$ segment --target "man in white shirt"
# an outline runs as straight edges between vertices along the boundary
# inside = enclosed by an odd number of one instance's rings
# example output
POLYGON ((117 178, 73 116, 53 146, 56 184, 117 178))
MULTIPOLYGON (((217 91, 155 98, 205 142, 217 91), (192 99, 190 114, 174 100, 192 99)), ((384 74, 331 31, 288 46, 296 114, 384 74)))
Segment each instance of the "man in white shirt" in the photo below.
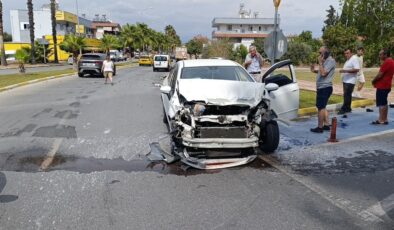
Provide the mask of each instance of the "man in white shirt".
POLYGON ((344 114, 352 111, 351 110, 352 94, 355 86, 357 77, 357 73, 359 72, 360 68, 359 62, 357 57, 353 56, 352 50, 350 48, 346 49, 344 53, 347 60, 344 65, 343 69, 339 71, 342 75, 343 89, 343 103, 342 107, 338 113, 339 114, 344 114))
POLYGON ((261 76, 262 78, 261 69, 263 66, 263 58, 257 51, 255 46, 250 46, 249 49, 249 54, 246 56, 244 66, 250 74, 254 77, 257 82, 262 82, 261 76))
POLYGON ((362 89, 365 83, 365 78, 363 70, 363 64, 364 48, 362 47, 358 47, 357 50, 357 55, 355 55, 358 59, 360 67, 360 71, 357 74, 357 86, 356 90, 353 94, 353 95, 351 96, 360 98, 361 96, 360 92, 362 89))

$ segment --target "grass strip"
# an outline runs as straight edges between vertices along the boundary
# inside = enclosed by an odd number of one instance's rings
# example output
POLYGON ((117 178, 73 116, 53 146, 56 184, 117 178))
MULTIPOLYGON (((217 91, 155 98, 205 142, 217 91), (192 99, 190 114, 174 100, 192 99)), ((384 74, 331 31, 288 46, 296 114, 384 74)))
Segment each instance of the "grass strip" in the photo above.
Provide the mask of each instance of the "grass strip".
POLYGON ((29 81, 34 80, 40 79, 53 76, 65 74, 71 74, 76 73, 76 71, 72 69, 67 69, 65 70, 61 70, 47 71, 31 73, 19 74, 10 74, 0 75, 0 88, 6 87, 12 85, 29 81))

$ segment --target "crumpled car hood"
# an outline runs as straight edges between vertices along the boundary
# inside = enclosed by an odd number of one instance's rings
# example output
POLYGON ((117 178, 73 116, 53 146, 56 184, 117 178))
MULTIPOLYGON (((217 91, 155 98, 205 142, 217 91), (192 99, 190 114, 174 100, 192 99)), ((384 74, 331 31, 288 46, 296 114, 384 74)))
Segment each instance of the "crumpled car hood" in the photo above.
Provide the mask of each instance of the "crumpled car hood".
POLYGON ((189 79, 180 79, 179 82, 179 93, 188 101, 203 101, 208 104, 212 104, 221 106, 232 105, 247 105, 251 107, 257 106, 261 100, 263 96, 264 90, 264 84, 260 83, 252 82, 241 82, 237 81, 217 80, 189 79))

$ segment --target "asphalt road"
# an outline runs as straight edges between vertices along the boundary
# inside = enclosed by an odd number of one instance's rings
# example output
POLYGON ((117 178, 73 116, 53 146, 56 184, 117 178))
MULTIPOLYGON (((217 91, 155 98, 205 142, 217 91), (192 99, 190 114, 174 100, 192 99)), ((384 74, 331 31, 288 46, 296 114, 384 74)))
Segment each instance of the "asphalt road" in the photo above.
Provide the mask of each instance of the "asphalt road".
MULTIPOLYGON (((80 78, 73 76, 35 84, 0 93, 0 229, 282 229, 392 229, 394 184, 392 180, 394 160, 391 125, 384 134, 347 141, 341 140, 340 144, 330 145, 324 144, 325 136, 312 137, 313 141, 308 142, 308 136, 283 126, 281 145, 278 152, 271 157, 265 156, 246 166, 226 170, 204 171, 189 169, 180 163, 170 164, 148 162, 145 156, 150 150, 149 145, 166 137, 166 128, 162 122, 162 109, 159 90, 155 85, 165 73, 153 73, 150 67, 118 70, 114 86, 105 85, 102 78, 80 78)), ((301 121, 316 123, 313 118, 301 121)), ((294 123, 305 127, 306 123, 294 123)))

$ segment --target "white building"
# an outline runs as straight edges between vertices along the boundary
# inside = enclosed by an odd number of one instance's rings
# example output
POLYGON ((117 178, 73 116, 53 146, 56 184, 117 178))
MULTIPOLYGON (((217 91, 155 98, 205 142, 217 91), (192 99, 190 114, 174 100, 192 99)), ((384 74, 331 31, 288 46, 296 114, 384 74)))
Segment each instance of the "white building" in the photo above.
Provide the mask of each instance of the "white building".
POLYGON ((256 38, 266 38, 274 29, 274 18, 260 18, 258 13, 256 12, 252 14, 250 10, 246 11, 243 4, 241 4, 239 12, 239 17, 229 18, 214 18, 212 22, 212 27, 216 28, 212 33, 212 39, 228 39, 233 42, 236 47, 242 44, 248 48, 252 44, 256 38))

